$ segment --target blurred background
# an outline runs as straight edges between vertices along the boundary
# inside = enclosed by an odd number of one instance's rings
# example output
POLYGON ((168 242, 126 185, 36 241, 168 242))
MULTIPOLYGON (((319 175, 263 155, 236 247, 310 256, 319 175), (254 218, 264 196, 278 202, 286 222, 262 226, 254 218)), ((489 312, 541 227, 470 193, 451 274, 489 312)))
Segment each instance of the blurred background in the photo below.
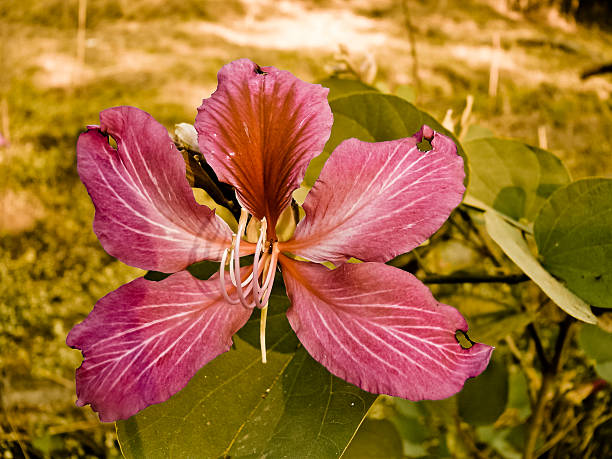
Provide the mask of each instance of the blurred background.
MULTIPOLYGON (((551 150, 563 160, 574 179, 590 175, 612 176, 612 75, 605 73, 612 65, 612 7, 607 0, 412 0, 408 1, 374 0, 0 0, 0 457, 109 457, 120 455, 113 424, 101 425, 91 410, 75 408, 74 370, 80 363, 80 353, 65 346, 66 333, 89 312, 98 298, 143 273, 118 262, 103 252, 91 229, 94 208, 76 173, 75 142, 87 124, 97 124, 100 110, 117 105, 133 105, 145 110, 171 129, 178 122, 193 123, 198 105, 216 88, 216 72, 227 62, 243 57, 290 71, 304 81, 314 82, 335 73, 344 74, 411 101, 450 127, 459 124, 467 103, 471 107, 469 121, 502 137, 513 137, 551 150)), ((385 421, 386 406, 373 411, 372 419, 385 421)), ((375 425, 360 442, 378 441, 375 425)), ((430 260, 434 272, 439 261, 430 260)), ((412 450, 417 457, 425 450, 412 450)))

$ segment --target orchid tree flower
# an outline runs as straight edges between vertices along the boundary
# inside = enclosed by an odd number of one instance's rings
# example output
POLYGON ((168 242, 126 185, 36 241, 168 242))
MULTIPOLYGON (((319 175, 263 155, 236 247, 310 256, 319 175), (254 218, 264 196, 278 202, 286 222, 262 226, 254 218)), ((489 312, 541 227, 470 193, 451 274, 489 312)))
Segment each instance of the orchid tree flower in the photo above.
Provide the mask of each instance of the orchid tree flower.
POLYGON ((230 348, 233 334, 245 324, 255 307, 262 308, 262 323, 276 273, 280 268, 291 304, 286 316, 305 349, 332 373, 365 390, 414 400, 447 398, 460 390, 467 378, 477 376, 486 368, 493 348, 480 343, 464 349, 455 338, 456 330, 467 330, 467 322, 455 308, 437 302, 426 286, 409 273, 384 263, 418 246, 437 230, 463 198, 463 162, 451 140, 425 126, 411 138, 376 143, 347 139, 334 150, 302 206, 306 214, 289 240, 278 240, 276 229, 281 214, 289 205, 310 161, 321 152, 329 136, 333 119, 324 87, 300 81, 290 73, 242 59, 220 69, 217 89, 201 106, 195 122, 200 150, 220 180, 233 186, 242 209, 236 233, 213 210, 197 203, 186 179, 184 161, 165 128, 145 112, 128 106, 102 111, 99 126, 90 126, 77 143, 78 170, 95 206, 94 230, 106 252, 127 264, 141 269, 176 273, 157 283, 139 278, 102 297, 87 318, 70 331, 66 344, 83 352, 84 360, 76 374, 78 406, 90 404, 104 422, 127 418, 151 404, 162 402, 184 387, 202 366, 230 348), (195 279, 185 268, 201 260, 220 261, 220 271, 207 280, 195 279), (260 222, 257 242, 245 240, 245 228, 250 221, 260 222), (416 146, 424 137, 431 140, 431 150, 423 152, 416 146), (240 267, 240 257, 253 255, 253 266, 240 267), (116 140, 116 148, 109 144, 108 136, 116 140), (353 256, 361 263, 346 263, 353 256))

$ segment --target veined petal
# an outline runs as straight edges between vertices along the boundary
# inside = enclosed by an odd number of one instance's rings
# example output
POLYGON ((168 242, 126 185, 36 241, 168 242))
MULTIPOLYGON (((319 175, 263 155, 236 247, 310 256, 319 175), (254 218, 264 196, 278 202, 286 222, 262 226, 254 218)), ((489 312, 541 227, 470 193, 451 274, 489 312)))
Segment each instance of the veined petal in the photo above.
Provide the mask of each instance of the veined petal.
POLYGON ((283 276, 292 305, 287 313, 291 325, 301 342, 312 356, 335 375, 369 392, 386 394, 414 400, 447 398, 461 390, 466 379, 480 374, 487 367, 493 347, 476 343, 469 349, 462 348, 454 335, 457 330, 467 330, 467 322, 456 309, 437 302, 427 288, 410 273, 379 263, 344 264, 332 271, 320 265, 294 261, 281 255, 283 276))
POLYGON ((288 72, 271 67, 260 67, 245 58, 224 66, 218 73, 218 87, 209 99, 204 100, 195 121, 200 150, 221 180, 234 186, 244 207, 253 215, 259 219, 266 217, 271 228, 275 227, 277 219, 290 202, 291 194, 299 185, 302 180, 309 161, 321 152, 330 134, 333 118, 327 100, 328 89, 301 81, 288 72))
POLYGON ((335 263, 342 262, 351 256, 366 261, 384 262, 419 245, 437 230, 461 201, 465 189, 463 184, 464 174, 462 158, 456 154, 456 147, 451 139, 438 133, 433 134, 432 149, 426 152, 420 151, 416 144, 423 138, 421 130, 411 138, 370 144, 352 138, 340 144, 328 159, 317 181, 304 202, 306 216, 297 226, 293 240, 280 245, 281 250, 288 251, 317 262, 330 261, 335 263))
POLYGON ((232 234, 227 224, 208 208, 197 204, 185 176, 185 163, 163 126, 146 113, 133 107, 116 107, 100 113, 101 127, 91 128, 80 136, 77 144, 78 172, 90 195, 95 207, 94 230, 106 252, 125 263, 139 268, 173 273, 203 259, 219 260, 224 249, 231 243, 232 234), (117 142, 117 150, 109 144, 107 134, 117 142))
POLYGON ((72 329, 67 338, 67 344, 82 351, 85 358, 76 373, 77 406, 90 404, 104 422, 126 419, 149 405, 162 402, 183 388, 202 366, 230 348, 233 334, 243 326, 251 314, 251 310, 225 302, 220 291, 218 275, 206 281, 197 280, 184 270, 158 282, 152 282, 140 277, 101 298, 88 317, 72 329))

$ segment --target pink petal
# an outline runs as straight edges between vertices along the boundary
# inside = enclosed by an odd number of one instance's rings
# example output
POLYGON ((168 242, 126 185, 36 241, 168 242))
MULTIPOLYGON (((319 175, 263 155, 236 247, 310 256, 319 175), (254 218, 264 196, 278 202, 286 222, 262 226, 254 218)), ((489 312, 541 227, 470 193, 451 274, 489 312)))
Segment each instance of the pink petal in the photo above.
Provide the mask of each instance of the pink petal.
POLYGON ((463 185, 464 174, 462 158, 456 154, 456 145, 447 137, 435 132, 432 142, 433 150, 421 152, 415 144, 423 138, 420 131, 411 138, 370 144, 352 138, 340 144, 327 161, 318 180, 304 202, 306 216, 297 226, 293 240, 282 244, 280 248, 314 261, 342 262, 351 256, 366 261, 386 261, 419 245, 437 230, 461 201, 465 189, 463 185))
POLYGON ((78 406, 90 404, 104 422, 126 419, 149 405, 162 402, 183 388, 202 366, 230 348, 233 334, 248 320, 252 310, 226 303, 221 295, 217 274, 207 281, 198 280, 184 270, 158 282, 152 282, 140 277, 100 299, 88 317, 72 329, 67 338, 67 345, 82 350, 85 359, 76 374, 78 406))
POLYGON ((143 269, 172 272, 182 269, 194 262, 206 259, 217 260, 231 241, 231 229, 208 208, 197 204, 186 179, 184 160, 174 145, 165 128, 146 113, 133 107, 117 107, 103 111, 100 115, 101 124, 99 128, 92 127, 80 136, 77 144, 78 172, 90 195, 96 209, 94 229, 103 247, 109 254, 130 265, 143 269), (110 147, 106 133, 116 140, 118 148, 110 147))
POLYGON ((410 273, 379 263, 344 264, 332 271, 320 265, 294 261, 282 256, 283 276, 292 305, 287 314, 291 325, 301 342, 312 356, 335 375, 369 392, 386 394, 414 400, 446 398, 460 391, 466 379, 480 374, 487 367, 493 347, 475 343, 470 349, 463 349, 455 337, 456 330, 467 330, 467 322, 456 309, 437 302, 427 288, 410 273))
POLYGON ((290 202, 292 193, 301 183, 309 161, 321 152, 330 134, 333 119, 327 100, 328 89, 301 81, 288 72, 271 67, 260 67, 245 58, 224 66, 218 73, 218 88, 209 99, 204 100, 195 121, 200 149, 221 180, 235 186, 241 202, 251 214, 258 218, 267 217, 269 227, 273 228, 282 211, 290 202))

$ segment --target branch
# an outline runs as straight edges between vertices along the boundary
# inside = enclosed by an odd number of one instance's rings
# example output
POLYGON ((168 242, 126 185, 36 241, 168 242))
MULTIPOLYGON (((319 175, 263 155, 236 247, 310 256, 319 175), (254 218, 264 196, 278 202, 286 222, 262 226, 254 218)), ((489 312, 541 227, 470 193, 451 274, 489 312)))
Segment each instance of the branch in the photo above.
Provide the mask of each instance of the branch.
POLYGON ((555 383, 557 374, 560 370, 562 365, 562 356, 569 334, 568 332, 574 320, 570 316, 566 316, 563 322, 560 324, 559 331, 555 345, 555 353, 550 365, 543 369, 543 373, 542 384, 538 396, 527 435, 524 454, 524 459, 533 459, 536 457, 534 452, 537 440, 545 420, 545 414, 547 402, 552 398, 552 393, 555 389, 555 383))
POLYGON ((496 283, 515 284, 531 280, 524 274, 500 275, 495 276, 485 275, 467 275, 460 274, 456 275, 450 275, 446 276, 438 275, 430 275, 420 280, 426 284, 451 284, 474 283, 496 283))
POLYGON ((415 100, 417 100, 419 96, 421 84, 420 81, 418 67, 418 62, 414 29, 411 19, 410 10, 408 3, 408 0, 404 0, 401 4, 404 16, 405 27, 407 31, 408 35, 412 60, 412 76, 415 89, 415 100))
POLYGON ((543 371, 544 372, 549 370, 551 365, 547 358, 540 339, 538 334, 532 322, 527 325, 527 329, 531 336, 534 341, 535 345, 536 352, 540 361, 543 371))

